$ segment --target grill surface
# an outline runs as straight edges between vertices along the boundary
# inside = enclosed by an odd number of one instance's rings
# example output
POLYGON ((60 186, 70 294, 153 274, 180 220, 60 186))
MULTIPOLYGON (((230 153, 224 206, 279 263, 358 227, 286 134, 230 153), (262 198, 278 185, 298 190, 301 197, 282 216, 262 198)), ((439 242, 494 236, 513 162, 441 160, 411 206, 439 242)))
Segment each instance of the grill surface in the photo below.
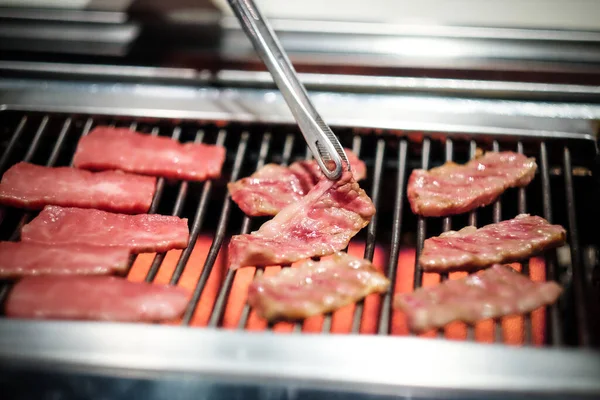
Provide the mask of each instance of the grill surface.
MULTIPOLYGON (((565 264, 557 252, 548 252, 545 258, 535 258, 520 265, 520 271, 536 280, 551 279, 559 281, 566 289, 557 305, 522 316, 482 322, 473 327, 456 322, 443 330, 423 335, 482 341, 494 341, 514 344, 589 345, 591 341, 587 307, 590 288, 583 265, 594 263, 582 258, 594 252, 585 251, 592 243, 594 225, 588 214, 596 201, 586 190, 593 181, 590 172, 596 151, 589 141, 500 138, 435 134, 344 129, 336 130, 344 146, 352 148, 367 165, 369 178, 361 183, 376 205, 377 213, 369 226, 353 239, 347 251, 372 260, 394 283, 391 291, 382 296, 372 294, 365 301, 322 317, 314 317, 300 323, 281 322, 271 326, 256 316, 245 302, 247 288, 254 276, 276 273, 279 267, 245 268, 235 272, 227 270, 227 241, 231 235, 249 232, 258 228, 266 219, 246 217, 227 196, 226 183, 248 175, 268 162, 285 164, 311 156, 295 126, 242 125, 222 122, 159 120, 112 119, 102 116, 9 112, 0 113, 1 173, 20 160, 48 166, 70 165, 78 139, 99 124, 125 126, 153 135, 169 136, 176 140, 223 144, 228 148, 222 179, 203 183, 159 179, 150 212, 188 217, 190 222, 190 244, 185 250, 159 254, 143 254, 132 258, 127 279, 181 285, 193 291, 193 296, 179 324, 257 330, 269 329, 280 332, 367 333, 402 335, 408 334, 403 314, 392 310, 393 294, 461 277, 463 273, 442 274, 424 273, 418 266, 418 257, 425 239, 451 229, 457 230, 466 225, 481 226, 526 212, 540 215, 567 228, 570 259, 565 264), (406 182, 412 168, 431 168, 449 160, 461 163, 474 156, 477 148, 488 150, 512 150, 536 157, 539 167, 537 176, 527 188, 507 191, 495 204, 464 215, 447 218, 417 218, 411 212, 406 199, 406 182)), ((0 240, 18 240, 20 228, 36 214, 5 207, 0 214, 0 240)), ((4 282, 1 289, 2 300, 10 291, 10 282, 4 282)))

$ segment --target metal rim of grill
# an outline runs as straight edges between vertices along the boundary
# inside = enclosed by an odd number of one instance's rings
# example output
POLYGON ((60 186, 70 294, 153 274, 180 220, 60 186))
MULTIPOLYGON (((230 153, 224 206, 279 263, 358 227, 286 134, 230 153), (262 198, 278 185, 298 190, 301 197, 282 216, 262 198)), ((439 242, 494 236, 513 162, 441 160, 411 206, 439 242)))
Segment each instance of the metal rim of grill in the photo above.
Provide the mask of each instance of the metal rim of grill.
MULTIPOLYGON (((375 332, 381 335, 392 333, 391 328, 393 289, 396 285, 402 234, 409 230, 403 220, 410 211, 406 203, 406 183, 412 167, 432 168, 432 147, 439 146, 444 156, 437 162, 456 161, 461 154, 456 149, 457 142, 467 146, 469 157, 474 157, 478 144, 492 151, 509 149, 524 153, 526 147, 535 154, 538 163, 542 192, 542 216, 553 223, 549 152, 548 147, 554 145, 542 140, 532 144, 521 141, 504 143, 494 140, 490 143, 478 143, 475 137, 463 141, 447 138, 442 142, 427 135, 415 143, 410 135, 366 135, 349 131, 341 136, 359 157, 367 159, 369 177, 367 184, 361 183, 379 210, 382 197, 394 192, 392 208, 377 213, 366 229, 364 257, 373 261, 376 246, 382 239, 381 218, 392 219, 387 261, 381 267, 393 283, 392 290, 381 297, 375 332), (393 189, 388 191, 389 179, 393 175, 393 189), (364 143, 369 143, 368 155, 364 154, 364 143), (410 165, 410 161, 418 161, 418 165, 410 165)), ((207 254, 193 290, 192 299, 182 319, 183 326, 190 324, 203 296, 221 250, 230 234, 247 233, 258 228, 260 223, 248 217, 231 222, 236 206, 225 192, 215 193, 215 182, 209 181, 200 184, 183 181, 173 183, 159 177, 150 213, 156 213, 164 201, 166 186, 173 192, 160 212, 181 216, 186 204, 192 203, 189 246, 182 251, 169 280, 169 284, 178 284, 187 266, 197 240, 204 227, 210 201, 220 195, 223 201, 207 254), (199 185, 194 195, 189 194, 191 185, 199 185)), ((210 141, 222 145, 228 141, 227 180, 234 181, 253 172, 269 161, 287 165, 294 159, 311 157, 298 133, 288 127, 284 139, 274 144, 278 134, 268 129, 250 126, 217 128, 213 125, 167 121, 168 130, 143 122, 144 130, 151 135, 167 135, 176 140, 182 140, 182 130, 187 131, 185 140, 206 141, 208 130, 212 132, 210 141)), ((15 119, 0 162, 0 170, 5 171, 15 160, 39 162, 49 166, 56 166, 73 156, 63 149, 68 140, 74 143, 100 122, 137 129, 139 125, 136 119, 98 120, 91 116, 32 113, 15 119), (38 156, 47 144, 51 145, 49 154, 43 162, 38 156), (22 143, 27 129, 31 140, 26 146, 22 143)), ((568 239, 571 251, 572 275, 572 308, 576 323, 576 344, 588 346, 590 342, 583 257, 578 235, 571 150, 568 144, 559 144, 564 183, 568 239)), ((225 270, 214 299, 206 327, 221 327, 237 272, 225 270)), ((561 301, 546 310, 546 340, 548 344, 561 345, 565 343, 560 307, 561 301)), ((423 272, 416 262, 432 221, 418 216, 416 220, 416 252, 413 283, 414 289, 422 286, 423 272)), ((361 333, 364 305, 363 301, 356 303, 348 333, 361 333)), ((145 276, 145 282, 154 282, 165 258, 165 253, 155 254, 145 276)), ((547 279, 558 280, 556 252, 545 253, 545 275, 547 279)), ((34 213, 24 212, 19 216, 7 240, 17 240, 22 226, 33 218, 34 213)), ((528 188, 517 189, 517 213, 528 212, 528 188)), ((503 219, 504 195, 491 206, 493 223, 503 219)), ((532 344, 531 314, 524 316, 523 343, 532 344)), ((456 216, 442 219, 442 231, 461 229, 456 216)), ((251 309, 245 304, 236 326, 242 330, 247 326, 251 309)), ((321 333, 329 333, 332 328, 332 314, 326 314, 321 322, 321 333)), ((503 342, 502 321, 495 320, 493 337, 496 342, 503 342)), ((480 209, 468 214, 468 224, 478 226, 480 209)), ((475 328, 471 326, 466 328, 467 340, 475 340, 475 328)), ((302 322, 293 324, 293 332, 302 332, 302 322)), ((529 261, 522 263, 522 272, 529 275, 529 261)), ((2 298, 7 295, 11 286, 6 284, 2 286, 2 298)), ((448 274, 440 274, 441 281, 448 279, 448 274)), ((264 269, 258 268, 254 275, 261 275, 264 269)), ((437 335, 444 338, 444 328, 437 335)), ((132 257, 131 266, 137 257, 132 257)))
MULTIPOLYGON (((408 245, 420 250, 424 237, 471 223, 484 224, 485 208, 462 218, 457 216, 441 220, 416 218, 410 211, 405 198, 406 182, 412 168, 437 166, 447 160, 465 162, 479 145, 487 149, 510 149, 536 156, 540 172, 530 187, 515 191, 488 208, 490 221, 504 216, 509 209, 530 211, 533 203, 539 203, 539 214, 554 223, 562 216, 568 235, 572 268, 561 271, 556 251, 547 253, 545 266, 548 279, 570 276, 567 299, 546 310, 546 344, 559 348, 538 349, 531 347, 480 345, 449 340, 435 341, 390 335, 392 292, 382 296, 376 335, 271 335, 267 332, 252 333, 243 329, 252 312, 246 304, 234 329, 209 329, 221 326, 236 275, 227 271, 220 283, 203 329, 178 328, 158 325, 63 321, 23 321, 0 318, 0 356, 8 365, 67 371, 115 376, 162 377, 175 371, 194 374, 199 383, 205 380, 234 382, 286 382, 296 387, 345 388, 371 394, 431 394, 442 388, 449 394, 470 392, 567 393, 573 398, 600 393, 597 377, 599 355, 594 351, 570 351, 559 345, 588 345, 591 338, 586 316, 587 269, 592 261, 584 247, 588 234, 575 205, 586 199, 574 187, 581 178, 575 171, 583 157, 586 171, 591 141, 561 140, 525 137, 520 140, 508 137, 489 142, 487 135, 448 136, 407 131, 387 136, 384 131, 346 129, 340 134, 344 146, 352 147, 367 164, 369 179, 360 183, 379 208, 373 222, 359 234, 365 242, 364 256, 372 259, 379 241, 387 240, 389 253, 383 270, 393 281, 397 279, 399 255, 406 243, 403 235, 413 230, 417 241, 408 245), (382 357, 397 360, 410 359, 396 369, 373 361, 382 357), (483 359, 493 359, 493 365, 486 364, 487 375, 478 373, 483 359), (565 337, 565 325, 577 326, 573 332, 565 337), (309 367, 299 374, 297 364, 309 367), (380 205, 390 203, 384 214, 380 205), (360 363, 362 368, 345 368, 360 363)), ((96 123, 111 123, 182 140, 226 144, 228 151, 223 180, 201 183, 158 180, 152 211, 190 216, 190 243, 194 243, 208 226, 213 240, 194 284, 194 297, 183 319, 184 324, 189 322, 216 268, 220 248, 230 235, 257 229, 261 222, 246 218, 227 197, 224 183, 249 174, 266 162, 287 163, 310 156, 297 131, 289 126, 207 123, 194 120, 165 120, 73 114, 0 112, 0 129, 4 129, 0 167, 2 172, 20 159, 44 165, 69 165, 77 138, 89 132, 96 123)), ((168 280, 173 284, 180 283, 192 256, 192 245, 182 252, 168 280)), ((159 276, 166 255, 155 254, 143 278, 151 282, 159 276)), ((365 302, 358 302, 347 333, 359 331, 365 302)), ((34 214, 18 212, 10 223, 15 229, 27 222, 34 214)), ((335 325, 335 317, 326 315, 319 328, 325 334, 335 325)), ((531 343, 531 320, 526 316, 523 343, 531 343)), ((502 341, 502 325, 494 320, 494 341, 502 341)), ((11 217, 3 212, 0 233, 6 235, 2 228, 11 217)), ((424 274, 415 268, 413 280, 418 284, 424 274)), ((0 298, 4 299, 11 285, 1 285, 0 298)), ((468 328, 466 339, 476 339, 475 329, 468 328)), ((300 332, 303 326, 295 323, 291 331, 300 332)), ((18 236, 12 229, 7 239, 15 240, 18 236)))

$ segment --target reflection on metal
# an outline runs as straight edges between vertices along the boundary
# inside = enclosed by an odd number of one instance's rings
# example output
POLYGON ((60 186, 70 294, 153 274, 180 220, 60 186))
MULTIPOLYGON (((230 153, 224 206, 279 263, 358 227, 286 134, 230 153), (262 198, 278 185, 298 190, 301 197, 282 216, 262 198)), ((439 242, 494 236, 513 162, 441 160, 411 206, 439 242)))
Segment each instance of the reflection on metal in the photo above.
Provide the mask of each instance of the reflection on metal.
MULTIPOLYGON (((525 29, 496 27, 466 26, 429 25, 419 24, 399 24, 371 22, 335 21, 296 19, 270 18, 273 28, 278 31, 287 32, 319 33, 326 34, 370 35, 436 37, 519 40, 558 41, 583 42, 600 42, 600 32, 581 30, 525 29)), ((238 22, 235 18, 227 16, 222 19, 221 25, 228 29, 240 29, 238 22)))
MULTIPOLYGON (((352 65, 380 67, 399 67, 485 70, 490 71, 508 70, 563 71, 597 71, 597 65, 600 61, 600 32, 567 30, 497 28, 458 26, 420 26, 332 21, 272 19, 272 23, 283 45, 293 61, 311 64, 352 65)), ((225 17, 220 24, 223 28, 221 48, 221 56, 233 60, 249 60, 254 58, 251 45, 235 21, 229 17, 225 17)))
MULTIPOLYGON (((549 97, 555 97, 564 100, 574 98, 585 98, 600 99, 600 88, 596 86, 516 82, 428 78, 331 74, 299 73, 300 79, 307 87, 314 88, 337 90, 371 91, 388 92, 430 92, 460 95, 474 95, 484 97, 503 97, 534 98, 548 100, 549 97)), ((216 80, 226 84, 249 86, 259 84, 272 86, 273 82, 269 73, 261 71, 226 70, 216 72, 216 80)))
POLYGON ((115 375, 136 373, 156 375, 165 372, 205 374, 219 378, 254 380, 264 382, 284 380, 320 387, 327 385, 349 385, 359 391, 396 393, 404 388, 426 388, 430 390, 501 391, 505 393, 533 392, 549 394, 584 393, 600 396, 600 354, 592 350, 586 351, 522 348, 406 337, 275 334, 134 324, 0 320, 0 359, 3 365, 24 365, 34 362, 38 365, 52 365, 54 370, 69 368, 84 370, 112 369, 115 375), (385 354, 388 360, 411 360, 407 362, 396 362, 393 367, 385 363, 373 363, 373 354, 385 354))
MULTIPOLYGON (((412 131, 444 132, 456 135, 471 133, 517 137, 572 138, 592 139, 595 133, 591 119, 600 118, 600 106, 592 104, 547 103, 519 101, 463 99, 435 96, 420 96, 396 94, 377 95, 312 91, 311 98, 329 125, 340 127, 357 127, 407 130, 412 131)), ((130 84, 63 82, 54 81, 2 80, 0 84, 0 107, 7 109, 31 110, 172 118, 194 118, 250 122, 288 123, 293 124, 294 120, 285 102, 279 93, 272 90, 170 86, 130 84)))
POLYGON ((0 10, 0 18, 11 19, 17 19, 39 21, 51 21, 95 23, 122 23, 127 21, 127 14, 123 12, 90 10, 60 9, 49 8, 43 9, 35 8, 13 7, 2 7, 0 10))

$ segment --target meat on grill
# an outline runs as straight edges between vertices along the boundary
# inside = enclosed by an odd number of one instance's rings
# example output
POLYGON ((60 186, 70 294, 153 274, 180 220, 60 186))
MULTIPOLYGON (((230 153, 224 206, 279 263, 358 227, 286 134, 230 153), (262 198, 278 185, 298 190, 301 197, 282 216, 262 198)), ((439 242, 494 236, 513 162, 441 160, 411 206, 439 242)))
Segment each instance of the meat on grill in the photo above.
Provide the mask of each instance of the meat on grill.
POLYGON ((0 183, 0 204, 29 209, 41 209, 46 205, 57 205, 65 207, 72 207, 95 208, 113 212, 132 213, 144 213, 149 210, 155 189, 156 178, 125 173, 118 171, 93 172, 67 167, 51 168, 22 162, 13 166, 4 174, 0 183))
POLYGON ((425 240, 419 263, 424 270, 440 272, 455 270, 473 270, 481 268, 497 263, 504 263, 516 261, 527 258, 551 248, 555 248, 564 244, 566 237, 566 230, 561 225, 552 225, 539 216, 531 216, 527 214, 522 214, 512 219, 485 226, 479 229, 469 226, 457 231, 446 232, 439 236, 425 240))
POLYGON ((453 321, 461 321, 471 324, 481 320, 531 312, 537 308, 555 302, 563 290, 556 282, 535 282, 517 272, 509 266, 497 264, 488 269, 460 279, 452 280, 447 280, 437 286, 421 288, 412 293, 401 294, 397 296, 394 303, 395 307, 405 312, 407 316, 410 329, 416 332, 421 332, 436 328, 440 328, 453 321))
POLYGON ((58 245, 75 244, 87 244, 107 246, 128 247, 133 253, 146 252, 162 252, 172 249, 186 248, 189 235, 187 220, 172 216, 142 214, 136 215, 116 214, 98 210, 74 208, 64 208, 56 206, 46 206, 42 212, 28 224, 22 228, 21 237, 23 241, 58 245))
POLYGON ((45 276, 43 277, 27 277, 18 282, 10 292, 5 307, 5 312, 10 317, 25 318, 73 320, 94 320, 128 322, 149 322, 175 319, 183 313, 189 299, 189 293, 183 288, 171 286, 129 281, 122 278, 107 276, 93 276, 67 277, 45 276))
POLYGON ((529 184, 534 177, 537 166, 534 158, 528 158, 521 154, 510 152, 489 152, 484 155, 469 162, 465 165, 459 165, 452 162, 448 162, 442 166, 427 171, 420 169, 414 170, 409 179, 407 193, 412 210, 416 214, 427 217, 438 217, 464 213, 492 203, 506 190, 511 187, 523 187, 529 184))
POLYGON ((80 139, 74 158, 74 166, 85 169, 96 170, 116 169, 129 172, 178 179, 197 181, 220 177, 221 171, 225 158, 225 148, 221 146, 192 143, 183 144, 166 137, 152 136, 132 131, 125 128, 114 128, 102 126, 96 128, 89 134, 80 139))
MULTIPOLYGON (((320 170, 320 168, 315 160, 307 160, 293 163, 288 167, 275 164, 269 164, 260 169, 250 176, 228 184, 232 199, 247 216, 274 216, 284 207, 297 201, 304 196, 324 177, 320 170)), ((351 150, 345 149, 348 158, 355 178, 358 182, 366 177, 366 165, 351 150)))
POLYGON ((271 220, 262 225, 259 230, 248 234, 233 236, 229 245, 229 266, 234 269, 245 266, 283 265, 315 256, 325 256, 344 249, 352 237, 368 224, 375 212, 375 208, 370 199, 354 179, 350 171, 346 171, 338 181, 322 180, 305 196, 298 201, 284 208, 271 220))
POLYGON ((330 258, 316 262, 308 260, 293 268, 284 268, 275 276, 266 277, 262 276, 256 279, 249 287, 248 302, 257 312, 261 316, 269 320, 284 319, 300 319, 323 313, 332 311, 357 301, 372 293, 385 292, 389 286, 389 280, 374 268, 369 261, 357 258, 345 253, 338 252, 330 258))
POLYGON ((111 247, 76 244, 66 245, 51 245, 28 242, 0 242, 0 278, 15 278, 23 276, 40 275, 104 275, 123 271, 127 268, 130 252, 126 247, 111 247))

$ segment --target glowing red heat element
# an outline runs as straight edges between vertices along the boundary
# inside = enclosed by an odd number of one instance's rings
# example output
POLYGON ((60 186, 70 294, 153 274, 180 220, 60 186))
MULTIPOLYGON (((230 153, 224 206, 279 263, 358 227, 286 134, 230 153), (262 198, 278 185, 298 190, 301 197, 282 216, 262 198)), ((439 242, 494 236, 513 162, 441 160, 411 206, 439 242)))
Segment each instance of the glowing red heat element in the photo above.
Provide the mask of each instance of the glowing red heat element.
POLYGON ((67 167, 50 168, 22 162, 15 165, 5 172, 0 183, 0 204, 29 209, 41 209, 47 205, 56 205, 66 207, 76 207, 101 209, 106 211, 128 213, 144 213, 149 210, 155 190, 156 178, 131 174, 118 171, 93 172, 67 167))
POLYGON ((523 187, 529 184, 534 177, 537 166, 534 158, 526 158, 524 155, 512 152, 489 152, 461 166, 450 161, 440 167, 426 171, 421 169, 414 170, 409 179, 407 193, 412 210, 416 214, 428 217, 438 217, 464 213, 492 203, 507 189, 511 187, 523 187))
MULTIPOLYGON (((474 333, 475 339, 479 342, 493 343, 498 339, 507 344, 515 345, 524 343, 527 327, 525 322, 528 317, 521 315, 514 315, 501 318, 501 337, 497 337, 496 323, 492 318, 475 323, 474 333)), ((413 279, 415 260, 415 249, 405 249, 400 251, 394 297, 396 298, 402 294, 413 294, 413 279)), ((531 338, 533 344, 542 345, 545 341, 545 308, 538 308, 531 313, 531 338)), ((408 335, 410 331, 407 314, 396 308, 393 313, 391 323, 391 334, 396 335, 408 335)), ((468 327, 464 322, 456 321, 446 325, 443 330, 446 338, 454 340, 467 340, 468 327)), ((529 274, 532 281, 538 283, 544 283, 546 278, 544 260, 539 258, 532 258, 529 263, 529 274)), ((422 288, 436 287, 440 282, 440 275, 436 273, 428 273, 423 273, 422 288)), ((460 280, 469 276, 467 272, 453 272, 448 275, 448 280, 460 280)), ((424 333, 420 333, 419 336, 433 338, 437 334, 435 330, 431 330, 424 333)), ((522 266, 514 262, 511 267, 517 271, 522 271, 522 266)))
POLYGON ((115 214, 97 210, 74 208, 64 208, 56 206, 47 206, 36 218, 22 228, 21 237, 22 241, 60 245, 69 244, 87 244, 107 246, 126 247, 133 252, 163 251, 186 247, 188 242, 189 234, 187 219, 171 216, 141 214, 135 215, 115 214))
MULTIPOLYGON (((228 271, 227 255, 225 247, 220 253, 212 270, 190 324, 197 327, 207 326, 217 297, 228 271)), ((224 311, 222 326, 226 329, 237 329, 246 303, 248 290, 253 280, 256 267, 237 269, 224 311)), ((194 290, 201 273, 213 239, 211 235, 200 235, 198 239, 179 281, 178 286, 190 292, 194 290)), ((415 250, 409 248, 400 250, 396 279, 392 286, 396 297, 401 293, 412 293, 415 256, 415 250)), ((365 297, 360 333, 377 334, 381 309, 381 294, 374 293, 365 297)), ((523 344, 525 336, 525 316, 515 315, 502 318, 502 342, 513 345, 523 344)), ((331 320, 331 332, 339 334, 351 333, 354 316, 355 304, 349 304, 335 311, 331 320)), ((171 250, 167 254, 153 282, 160 284, 168 284, 182 250, 171 250)), ((155 253, 138 254, 138 256, 128 276, 129 280, 137 282, 143 281, 153 261, 155 253)), ((538 308, 531 313, 532 344, 541 345, 545 340, 545 308, 538 308)), ((496 333, 494 321, 490 319, 475 324, 475 337, 478 342, 494 343, 496 333)), ((409 330, 406 314, 396 308, 392 313, 390 331, 391 335, 409 335, 409 330)), ((447 324, 444 329, 445 337, 454 340, 465 340, 467 336, 467 325, 458 321, 447 324)), ((543 259, 533 257, 529 264, 531 281, 545 282, 545 265, 543 259)), ((264 331, 268 324, 252 308, 244 328, 251 331, 264 331)), ((308 333, 321 333, 324 316, 318 315, 305 319, 302 325, 302 331, 308 333)), ((376 245, 373 266, 381 273, 389 258, 389 249, 376 245)), ((353 241, 348 248, 348 254, 360 258, 364 255, 365 243, 353 241)), ((423 288, 439 284, 440 280, 439 274, 425 272, 423 276, 423 288)), ((273 331, 279 333, 292 332, 295 324, 282 320, 273 326, 273 331)), ((281 271, 281 267, 269 266, 264 269, 264 277, 275 276, 281 271)), ((465 272, 449 273, 449 280, 461 279, 469 275, 465 272)), ((426 337, 435 337, 437 333, 433 330, 419 335, 426 337)), ((164 323, 178 325, 182 322, 176 319, 164 323)), ((521 269, 521 264, 511 264, 516 271, 521 269)))
POLYGON ((85 169, 98 170, 115 169, 147 175, 160 176, 170 178, 197 181, 220 177, 222 168, 226 155, 224 147, 197 143, 180 143, 169 138, 155 136, 134 132, 125 128, 114 128, 102 126, 96 128, 89 134, 80 139, 73 161, 76 167, 85 169))

